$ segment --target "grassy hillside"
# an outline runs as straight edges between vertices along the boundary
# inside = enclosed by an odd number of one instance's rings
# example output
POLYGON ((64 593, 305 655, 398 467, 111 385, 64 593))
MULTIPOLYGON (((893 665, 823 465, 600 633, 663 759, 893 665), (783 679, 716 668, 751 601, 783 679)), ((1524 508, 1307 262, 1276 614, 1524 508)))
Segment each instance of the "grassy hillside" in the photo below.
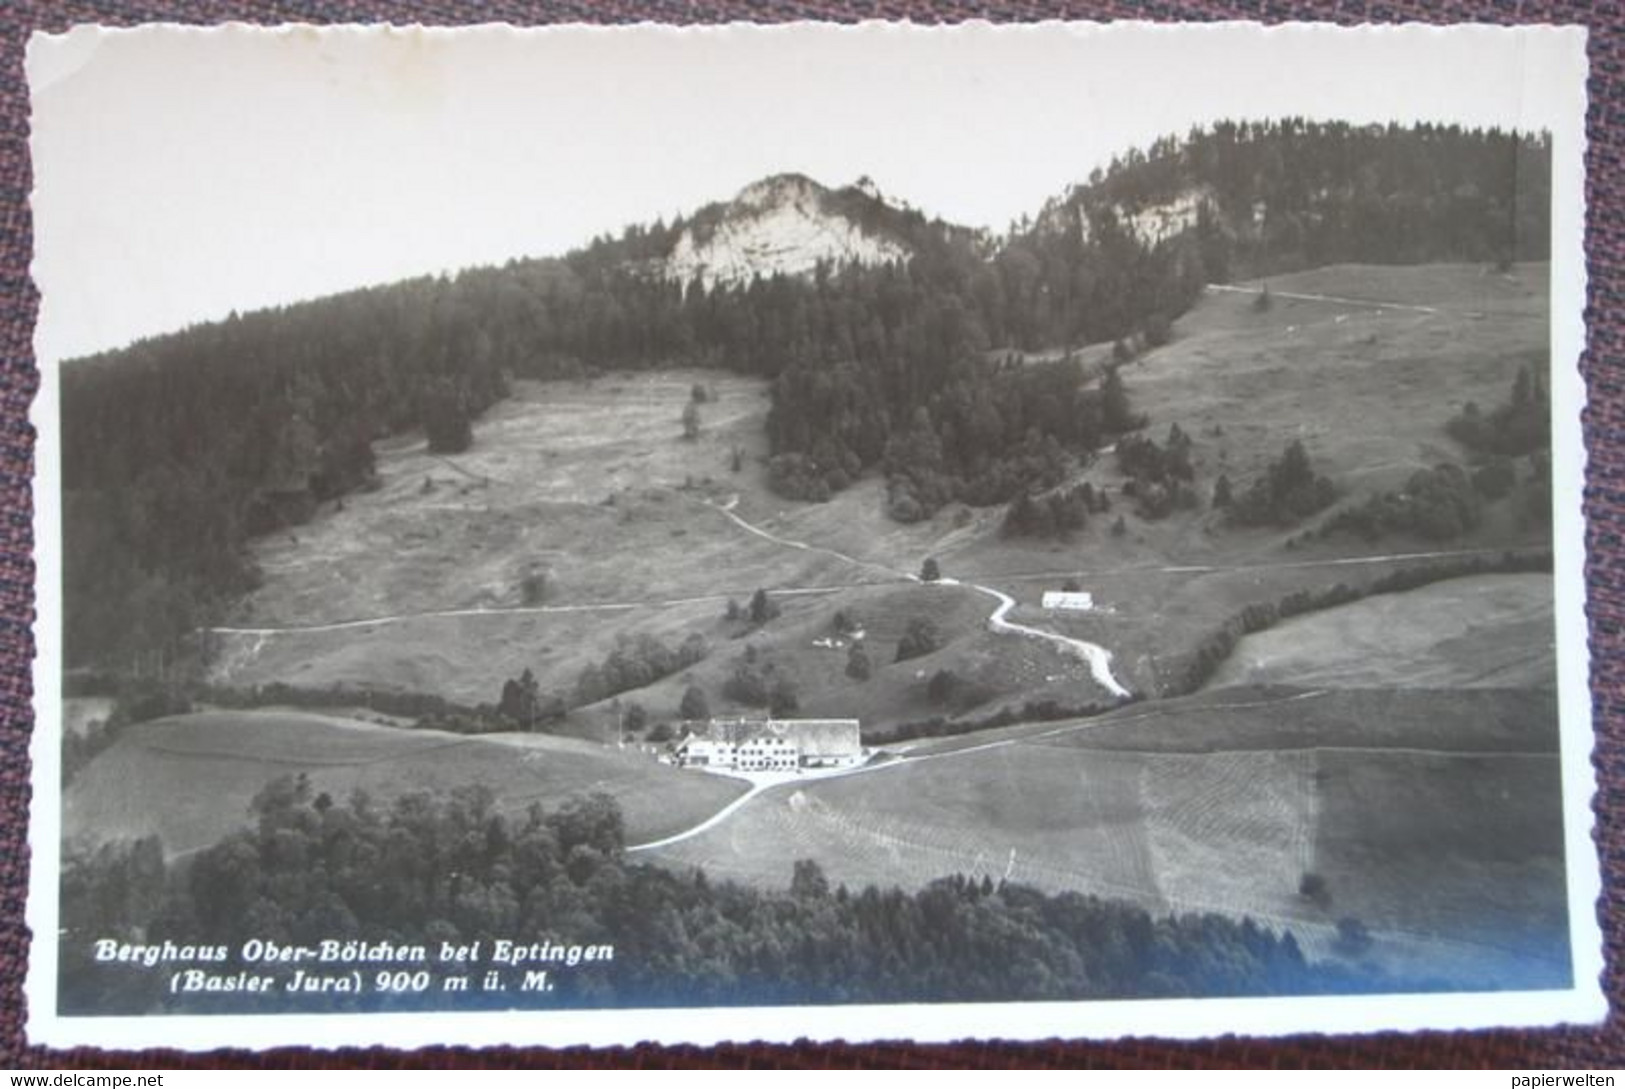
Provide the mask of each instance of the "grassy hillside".
POLYGON ((1275 628, 1246 637, 1209 683, 1216 687, 1242 683, 1285 683, 1347 687, 1425 687, 1549 689, 1557 684, 1553 579, 1546 575, 1493 575, 1448 580, 1402 594, 1388 594, 1280 622, 1275 628))
MULTIPOLYGON (((1174 342, 1144 356, 1125 371, 1136 409, 1146 412, 1158 441, 1176 423, 1190 436, 1201 509, 1146 522, 1124 501, 1066 541, 1013 540, 997 532, 1002 510, 968 514, 975 531, 957 526, 953 513, 942 516, 944 569, 1000 583, 1027 602, 1075 577, 1105 608, 1091 615, 1050 618, 1055 628, 1113 649, 1130 686, 1146 693, 1163 689, 1169 669, 1210 632, 1249 604, 1345 583, 1355 587, 1420 562, 1416 553, 1498 554, 1507 547, 1546 547, 1549 530, 1519 523, 1510 498, 1487 506, 1482 527, 1443 543, 1399 534, 1372 543, 1347 533, 1320 540, 1304 533, 1376 492, 1400 487, 1414 471, 1441 463, 1471 465, 1473 459, 1445 432, 1445 424, 1470 399, 1484 406, 1504 400, 1520 366, 1546 367, 1546 265, 1527 265, 1502 275, 1478 266, 1335 267, 1270 279, 1271 306, 1260 312, 1254 287, 1211 291, 1176 324, 1174 342), (1230 527, 1207 503, 1221 473, 1241 491, 1293 440, 1302 440, 1316 470, 1334 482, 1340 498, 1332 508, 1298 526, 1279 529, 1230 527), (1109 525, 1121 513, 1127 532, 1117 537, 1109 525)), ((1077 476, 1116 493, 1125 480, 1108 454, 1077 476)))
MULTIPOLYGON (((819 504, 783 501, 765 488, 763 383, 696 370, 526 385, 478 422, 473 449, 448 461, 405 439, 379 452, 380 491, 351 497, 310 524, 260 543, 266 581, 231 623, 245 629, 286 629, 381 617, 378 623, 330 630, 252 631, 216 637, 213 680, 238 687, 269 682, 433 692, 467 703, 495 700, 503 681, 531 667, 546 693, 567 693, 586 664, 603 659, 621 635, 707 636, 714 653, 692 672, 623 696, 668 715, 691 682, 705 687, 714 707, 728 707, 720 688, 747 640, 799 685, 806 713, 857 715, 876 727, 938 715, 975 714, 1034 698, 1079 707, 1100 695, 1077 664, 1042 643, 986 633, 987 601, 970 595, 948 615, 945 649, 932 659, 882 670, 866 685, 847 683, 842 650, 814 647, 837 608, 899 626, 920 604, 921 587, 901 584, 931 555, 947 574, 1002 588, 1019 601, 1010 619, 1098 643, 1113 652, 1119 679, 1142 694, 1176 687, 1197 647, 1247 606, 1344 584, 1359 588, 1400 569, 1545 543, 1547 531, 1518 524, 1509 498, 1488 505, 1484 525, 1458 540, 1305 538, 1303 530, 1439 461, 1470 462, 1444 426, 1465 401, 1498 402, 1520 366, 1545 359, 1545 265, 1524 265, 1502 275, 1479 266, 1337 267, 1272 279, 1270 307, 1258 309, 1254 290, 1212 290, 1176 324, 1174 340, 1128 366, 1127 387, 1159 439, 1176 422, 1190 437, 1201 507, 1152 522, 1137 517, 1110 452, 1077 473, 1116 496, 1115 509, 1064 541, 1015 540, 1000 532, 1004 509, 949 506, 932 519, 905 526, 887 518, 883 482, 873 477, 819 504), (1339 504, 1301 527, 1237 529, 1205 505, 1221 472, 1240 491, 1295 438, 1339 489, 1339 504), (755 588, 824 592, 782 598, 783 618, 750 634, 721 618, 728 597, 744 602, 755 588), (922 686, 941 667, 980 683, 989 701, 974 710, 931 705, 922 686), (1038 597, 1076 577, 1103 607, 1089 614, 1043 614, 1038 597), (679 417, 695 383, 709 388, 697 441, 684 441, 679 417), (527 598, 526 579, 539 574, 546 586, 527 598)), ((876 667, 890 663, 897 633, 874 630, 876 667)), ((568 728, 599 736, 608 717, 591 711, 568 728)))
POLYGON ((1492 704, 1409 690, 1372 695, 1342 692, 1309 699, 1278 691, 1217 693, 1062 726, 1012 728, 1000 739, 920 746, 901 762, 839 780, 805 783, 768 792, 711 832, 647 853, 652 859, 766 886, 782 884, 795 858, 815 858, 836 882, 917 887, 944 873, 960 872, 1133 900, 1155 911, 1214 910, 1291 927, 1312 955, 1336 956, 1335 923, 1346 915, 1360 919, 1377 937, 1369 956, 1377 963, 1479 983, 1556 982, 1567 972, 1557 758, 1552 742, 1555 707, 1547 700, 1544 717, 1486 728, 1480 715, 1492 704), (1391 723, 1428 722, 1428 739, 1449 734, 1453 751, 1414 753, 1392 725, 1371 730, 1374 698, 1391 723), (1315 900, 1299 891, 1307 874, 1319 874, 1328 896, 1315 900))
MULTIPOLYGON (((477 424, 475 447, 454 459, 430 456, 419 442, 399 441, 380 451, 378 492, 351 496, 303 528, 262 540, 258 556, 267 580, 213 642, 211 680, 237 688, 278 681, 305 688, 430 692, 464 703, 494 702, 505 679, 531 668, 545 693, 568 694, 585 666, 603 660, 620 638, 648 634, 674 644, 695 631, 711 642, 712 656, 691 670, 626 695, 657 715, 672 715, 690 683, 703 686, 716 710, 743 710, 721 691, 748 643, 798 686, 807 713, 858 716, 868 723, 913 720, 956 711, 929 702, 925 683, 938 669, 951 668, 978 683, 990 704, 1052 693, 1071 705, 1099 695, 1079 662, 1034 641, 989 635, 983 627, 994 603, 968 589, 921 587, 907 579, 943 539, 937 528, 891 524, 867 485, 824 505, 786 504, 766 491, 761 463, 764 386, 752 380, 694 371, 526 385, 477 424), (838 609, 863 622, 876 675, 861 686, 845 676, 845 648, 818 647, 838 609), (797 533, 819 543, 821 526, 800 519, 844 515, 877 527, 869 543, 850 555, 787 544, 797 533), (897 639, 914 618, 930 618, 944 634, 942 650, 906 665, 893 665, 897 639), (724 619, 729 598, 745 605, 756 588, 771 590, 782 615, 763 627, 724 619), (699 439, 685 442, 678 417, 695 383, 708 387, 699 439), (727 516, 729 508, 783 540, 755 535, 727 516), (524 581, 539 572, 546 581, 541 595, 526 598, 524 581)), ((619 712, 606 704, 582 708, 563 729, 582 736, 613 737, 619 712)))
POLYGON ((521 812, 534 802, 552 808, 573 796, 602 791, 615 796, 624 811, 630 837, 655 838, 698 823, 744 791, 744 784, 715 777, 684 775, 645 756, 564 738, 520 734, 473 738, 431 731, 413 731, 327 716, 287 712, 207 712, 133 726, 73 780, 64 799, 64 836, 96 840, 158 834, 169 852, 180 853, 212 844, 227 831, 250 821, 249 802, 267 784, 280 776, 306 774, 314 790, 345 799, 354 789, 366 789, 381 805, 406 792, 447 790, 476 782, 492 788, 504 810, 521 812))

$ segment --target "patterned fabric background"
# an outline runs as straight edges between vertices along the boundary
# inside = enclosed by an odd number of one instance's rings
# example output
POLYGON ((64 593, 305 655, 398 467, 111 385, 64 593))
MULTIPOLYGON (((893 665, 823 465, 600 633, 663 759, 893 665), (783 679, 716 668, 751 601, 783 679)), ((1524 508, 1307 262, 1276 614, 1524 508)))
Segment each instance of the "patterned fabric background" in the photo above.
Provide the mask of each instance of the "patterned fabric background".
POLYGON ((914 1067, 918 1066, 1321 1067, 1625 1067, 1625 887, 1625 545, 1625 277, 1625 40, 1625 10, 1612 0, 1593 2, 1457 0, 1362 3, 1355 0, 1062 3, 958 0, 762 0, 605 0, 601 3, 488 0, 12 0, 0 3, 0 366, 0 858, 0 1066, 7 1067, 582 1067, 914 1067), (223 1053, 52 1051, 30 1046, 25 1038, 23 986, 30 936, 24 924, 28 851, 32 556, 30 482, 33 435, 26 416, 38 381, 30 345, 37 296, 28 275, 31 252, 29 118, 22 55, 30 32, 95 22, 119 26, 145 22, 418 22, 429 25, 506 21, 518 25, 581 21, 770 22, 809 18, 849 21, 880 18, 921 21, 1143 18, 1161 21, 1239 19, 1268 21, 1562 23, 1589 26, 1590 94, 1587 165, 1588 350, 1584 363, 1591 398, 1583 421, 1590 459, 1586 500, 1589 598, 1599 787, 1594 806, 1606 889, 1598 910, 1604 927, 1611 1017, 1599 1028, 1254 1040, 1080 1042, 765 1046, 745 1042, 714 1049, 642 1047, 616 1050, 467 1049, 228 1052, 223 1053))

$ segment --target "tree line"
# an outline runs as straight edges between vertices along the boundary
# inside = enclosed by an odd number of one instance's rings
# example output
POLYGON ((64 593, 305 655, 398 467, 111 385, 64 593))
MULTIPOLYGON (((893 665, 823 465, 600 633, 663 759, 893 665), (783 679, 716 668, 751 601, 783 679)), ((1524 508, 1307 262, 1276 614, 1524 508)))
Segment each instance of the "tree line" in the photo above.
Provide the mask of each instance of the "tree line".
MULTIPOLYGON (((613 944, 614 961, 559 974, 559 990, 533 1000, 554 1007, 938 1001, 1001 1001, 1331 993, 1440 985, 1387 979, 1366 969, 1307 962, 1292 934, 1213 914, 1153 916, 1137 906, 1073 893, 1050 894, 988 877, 951 877, 916 890, 835 887, 814 861, 785 862, 788 887, 767 892, 628 861, 622 815, 613 800, 600 794, 510 816, 484 787, 467 787, 445 795, 406 794, 385 805, 361 793, 339 802, 299 779, 278 779, 254 800, 254 824, 183 861, 167 861, 156 838, 107 846, 66 858, 62 874, 61 993, 64 1012, 83 1014, 432 1008, 525 1003, 523 992, 417 997, 208 994, 205 1001, 167 993, 163 973, 93 961, 94 939, 236 947, 251 937, 291 945, 350 938, 406 944, 511 940, 613 944)), ((293 969, 263 965, 284 977, 293 969)))

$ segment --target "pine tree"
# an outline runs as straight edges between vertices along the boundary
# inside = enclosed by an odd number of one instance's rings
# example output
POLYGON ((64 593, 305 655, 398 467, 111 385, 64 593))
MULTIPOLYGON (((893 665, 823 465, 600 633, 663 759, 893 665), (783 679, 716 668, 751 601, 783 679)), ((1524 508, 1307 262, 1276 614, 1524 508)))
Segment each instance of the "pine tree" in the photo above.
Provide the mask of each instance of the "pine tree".
POLYGON ((853 643, 849 649, 848 658, 845 671, 847 676, 859 681, 865 681, 872 676, 872 664, 869 656, 862 643, 853 643))

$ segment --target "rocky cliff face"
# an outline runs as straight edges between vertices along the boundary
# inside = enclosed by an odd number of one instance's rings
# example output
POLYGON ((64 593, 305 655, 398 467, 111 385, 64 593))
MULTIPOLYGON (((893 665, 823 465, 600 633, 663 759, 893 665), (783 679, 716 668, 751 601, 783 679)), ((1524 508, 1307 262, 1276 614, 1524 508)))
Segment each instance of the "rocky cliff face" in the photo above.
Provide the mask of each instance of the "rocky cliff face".
POLYGON ((665 275, 688 283, 698 277, 708 286, 748 282, 754 275, 806 275, 823 261, 837 266, 852 263, 871 265, 906 259, 912 254, 906 242, 884 225, 890 210, 867 177, 848 189, 835 192, 799 174, 773 176, 746 187, 731 201, 706 208, 680 233, 664 266, 665 275))

